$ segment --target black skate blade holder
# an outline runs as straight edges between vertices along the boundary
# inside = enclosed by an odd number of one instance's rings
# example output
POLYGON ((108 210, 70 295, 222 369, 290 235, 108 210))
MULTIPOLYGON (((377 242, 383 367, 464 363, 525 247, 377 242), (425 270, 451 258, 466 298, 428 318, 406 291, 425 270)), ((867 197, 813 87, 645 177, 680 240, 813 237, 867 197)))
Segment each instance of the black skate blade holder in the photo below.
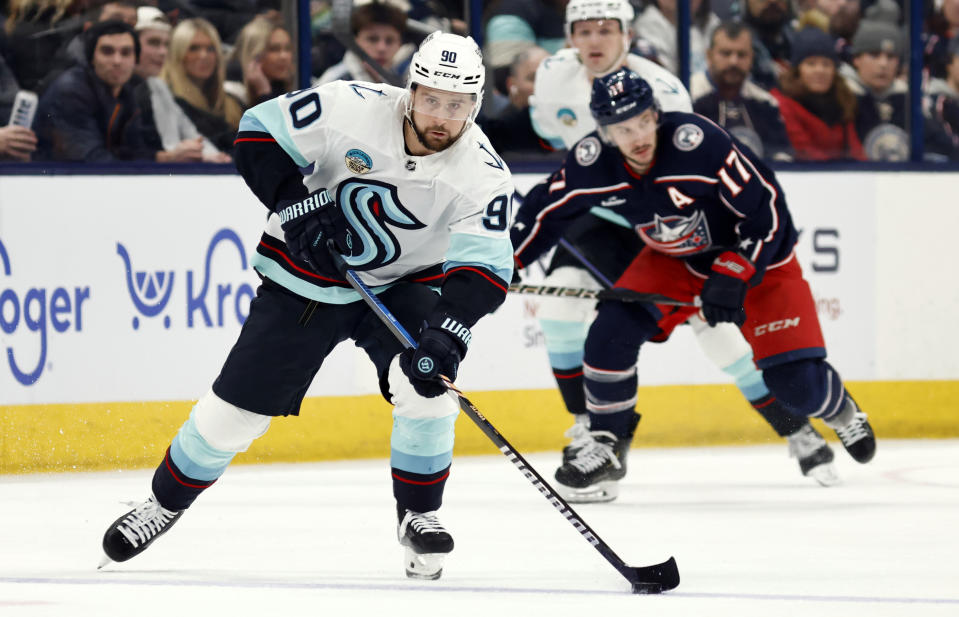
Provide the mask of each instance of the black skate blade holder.
MULTIPOLYGON (((445 376, 439 375, 450 394, 457 398, 460 408, 533 485, 608 562, 630 583, 632 594, 657 594, 676 588, 680 582, 678 567, 673 557, 659 564, 641 567, 629 566, 587 525, 573 509, 512 446, 471 402, 445 376)), ((392 314, 349 266, 331 239, 326 245, 338 271, 405 348, 416 347, 415 341, 392 314)))

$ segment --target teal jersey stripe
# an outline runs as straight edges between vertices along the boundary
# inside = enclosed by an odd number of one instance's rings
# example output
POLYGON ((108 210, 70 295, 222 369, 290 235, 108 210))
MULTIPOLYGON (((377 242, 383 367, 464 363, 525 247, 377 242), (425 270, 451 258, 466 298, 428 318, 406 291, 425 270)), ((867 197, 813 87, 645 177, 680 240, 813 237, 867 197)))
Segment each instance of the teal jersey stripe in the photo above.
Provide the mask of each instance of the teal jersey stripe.
POLYGON ((753 401, 766 396, 769 392, 764 382, 760 371, 756 369, 754 362, 752 353, 748 353, 732 364, 724 368, 723 371, 734 378, 736 386, 742 391, 747 400, 753 401))
POLYGON ((490 270, 505 282, 511 281, 513 270, 513 251, 511 241, 507 237, 497 238, 461 233, 451 233, 449 247, 446 254, 444 273, 455 267, 466 266, 480 266, 490 270))
POLYGON ((590 209, 590 213, 598 217, 625 228, 632 229, 633 226, 622 216, 605 208, 599 207, 594 207, 590 209))
POLYGON ((556 369, 565 370, 581 366, 583 364, 584 352, 581 346, 578 351, 562 352, 555 352, 548 350, 547 353, 551 367, 556 369))
MULTIPOLYGON (((391 449, 397 452, 420 457, 433 457, 447 453, 451 453, 454 445, 454 428, 459 409, 457 413, 438 418, 410 418, 394 415, 391 439, 391 449)), ((442 469, 446 465, 438 467, 442 469)))
MULTIPOLYGON (((273 260, 256 252, 251 259, 251 264, 258 272, 296 294, 309 299, 329 304, 348 304, 362 299, 358 293, 351 288, 323 287, 310 283, 291 274, 273 260)), ((375 294, 380 293, 391 287, 393 283, 370 288, 375 294)))
POLYGON ((299 167, 306 167, 310 162, 300 152, 290 136, 284 112, 281 108, 279 100, 271 99, 253 107, 245 112, 240 125, 240 130, 243 130, 244 122, 248 117, 247 126, 254 126, 259 125, 262 129, 249 129, 252 130, 265 130, 272 135, 277 142, 299 167))
POLYGON ((391 457, 390 461, 391 467, 405 471, 425 475, 433 474, 447 468, 452 463, 452 451, 432 456, 421 456, 409 454, 393 449, 391 452, 391 457))
POLYGON ((196 480, 211 481, 215 480, 222 475, 232 460, 236 453, 217 449, 210 445, 200 434, 195 425, 195 406, 188 420, 184 423, 171 443, 170 456, 177 468, 185 475, 196 480))

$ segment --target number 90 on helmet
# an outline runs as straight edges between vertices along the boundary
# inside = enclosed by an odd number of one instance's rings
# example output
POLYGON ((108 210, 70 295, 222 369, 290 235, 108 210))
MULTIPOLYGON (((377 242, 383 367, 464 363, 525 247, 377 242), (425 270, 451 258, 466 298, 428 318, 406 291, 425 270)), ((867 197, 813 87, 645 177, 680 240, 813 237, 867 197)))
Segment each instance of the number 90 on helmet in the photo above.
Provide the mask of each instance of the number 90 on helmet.
POLYGON ((590 108, 593 117, 601 127, 627 120, 638 115, 651 108, 659 113, 659 106, 650 85, 635 72, 628 69, 622 69, 603 77, 597 78, 593 81, 590 108))
POLYGON ((440 90, 457 93, 469 94, 473 96, 474 104, 469 116, 469 121, 474 120, 482 102, 485 77, 485 69, 481 51, 472 38, 439 31, 435 31, 428 36, 412 56, 407 87, 412 91, 416 84, 440 90))

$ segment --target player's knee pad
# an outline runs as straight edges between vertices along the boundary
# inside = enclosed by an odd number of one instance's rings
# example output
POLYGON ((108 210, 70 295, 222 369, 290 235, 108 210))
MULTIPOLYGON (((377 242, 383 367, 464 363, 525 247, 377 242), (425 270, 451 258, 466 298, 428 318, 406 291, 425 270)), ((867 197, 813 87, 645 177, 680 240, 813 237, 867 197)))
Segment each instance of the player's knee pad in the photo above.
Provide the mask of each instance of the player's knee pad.
POLYGON ((763 369, 764 380, 769 390, 778 400, 792 411, 807 416, 828 418, 836 414, 844 401, 845 393, 843 384, 837 372, 824 359, 816 358, 794 361, 763 369))
POLYGON ((457 415, 459 410, 458 406, 451 396, 445 394, 431 398, 423 397, 417 393, 399 365, 399 357, 398 355, 391 361, 388 373, 389 390, 394 408, 394 415, 415 420, 421 419, 440 418, 457 415))
POLYGON ((271 417, 244 410, 229 403, 220 398, 211 390, 197 402, 191 418, 199 435, 212 447, 222 451, 235 453, 246 451, 254 440, 264 434, 270 425, 271 417))

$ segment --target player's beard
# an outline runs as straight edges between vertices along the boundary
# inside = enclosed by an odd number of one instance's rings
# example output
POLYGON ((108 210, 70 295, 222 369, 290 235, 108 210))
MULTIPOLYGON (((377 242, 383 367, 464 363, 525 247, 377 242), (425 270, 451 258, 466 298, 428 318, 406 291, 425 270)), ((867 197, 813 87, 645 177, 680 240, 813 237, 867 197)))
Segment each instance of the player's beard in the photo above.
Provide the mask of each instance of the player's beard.
POLYGON ((406 118, 414 134, 421 145, 434 153, 443 151, 453 145, 465 129, 465 125, 458 134, 453 135, 441 127, 427 127, 425 131, 421 131, 414 120, 411 118, 406 118), (427 133, 434 129, 447 132, 448 136, 444 139, 438 140, 430 138, 427 133))

